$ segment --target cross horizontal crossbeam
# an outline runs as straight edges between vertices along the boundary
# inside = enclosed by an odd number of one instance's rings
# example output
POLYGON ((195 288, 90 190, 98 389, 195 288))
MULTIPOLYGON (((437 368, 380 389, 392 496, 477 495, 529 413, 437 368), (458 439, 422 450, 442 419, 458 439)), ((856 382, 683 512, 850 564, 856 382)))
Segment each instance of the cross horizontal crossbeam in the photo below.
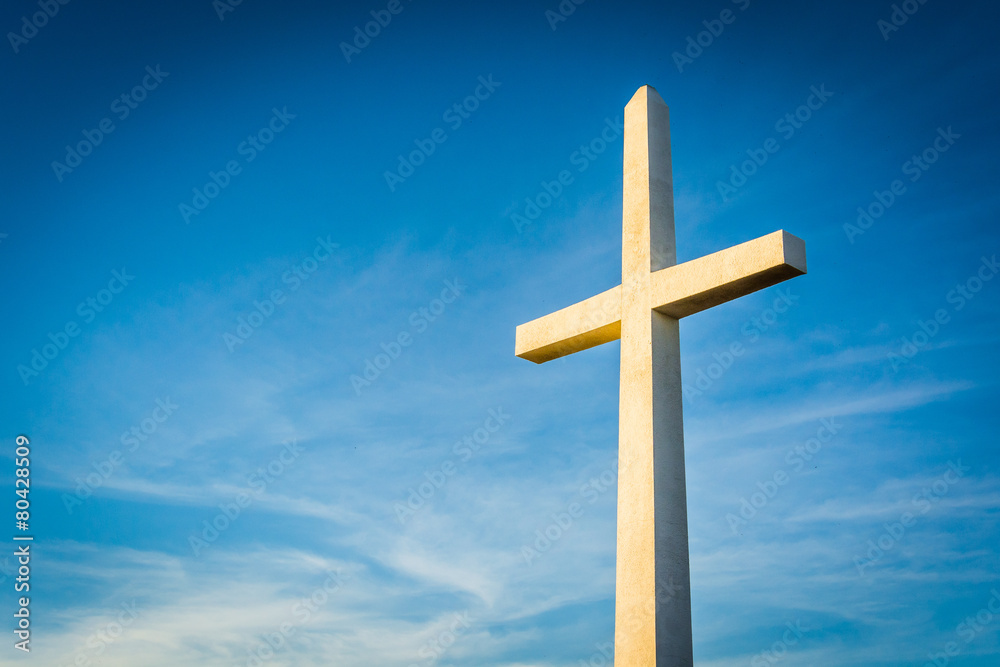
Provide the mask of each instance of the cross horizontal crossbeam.
MULTIPOLYGON (((680 264, 649 273, 651 308, 676 319, 682 318, 806 273, 805 245, 803 239, 780 230, 745 243, 680 264)), ((550 314, 516 327, 515 355, 538 364, 618 339, 621 335, 621 285, 550 314)))

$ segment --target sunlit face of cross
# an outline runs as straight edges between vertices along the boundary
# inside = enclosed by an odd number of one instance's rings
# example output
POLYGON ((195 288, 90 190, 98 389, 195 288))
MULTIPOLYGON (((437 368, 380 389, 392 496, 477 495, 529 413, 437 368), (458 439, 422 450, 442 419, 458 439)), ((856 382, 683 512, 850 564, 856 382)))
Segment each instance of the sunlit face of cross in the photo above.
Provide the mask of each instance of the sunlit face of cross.
POLYGON ((515 354, 538 364, 620 338, 621 342, 618 516, 617 533, 615 661, 622 665, 692 666, 689 567, 678 319, 806 273, 805 243, 783 230, 683 264, 676 265, 669 116, 669 109, 652 86, 642 86, 625 108, 623 183, 622 284, 583 301, 517 327, 515 354), (667 601, 657 600, 657 582, 667 582, 673 592, 667 601))

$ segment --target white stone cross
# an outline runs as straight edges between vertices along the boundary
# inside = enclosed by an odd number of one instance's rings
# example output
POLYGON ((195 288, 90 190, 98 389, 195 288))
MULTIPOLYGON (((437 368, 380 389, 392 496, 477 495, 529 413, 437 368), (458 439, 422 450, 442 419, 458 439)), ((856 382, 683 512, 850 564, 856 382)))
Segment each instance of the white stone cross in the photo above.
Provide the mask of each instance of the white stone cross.
POLYGON ((806 273, 805 243, 783 230, 677 266, 676 262, 670 136, 668 106, 651 86, 640 87, 625 108, 623 184, 622 284, 593 297, 517 327, 515 353, 520 357, 540 363, 621 338, 615 637, 615 664, 624 667, 689 667, 693 664, 679 334, 679 319, 806 273))

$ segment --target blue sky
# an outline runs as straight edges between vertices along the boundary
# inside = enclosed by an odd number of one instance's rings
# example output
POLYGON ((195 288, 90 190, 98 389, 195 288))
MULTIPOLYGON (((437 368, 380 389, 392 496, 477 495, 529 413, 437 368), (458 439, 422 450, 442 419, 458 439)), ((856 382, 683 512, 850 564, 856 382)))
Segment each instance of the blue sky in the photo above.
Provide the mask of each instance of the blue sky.
MULTIPOLYGON (((76 3, 48 7, 20 0, 0 10, 6 42, 1 60, 6 87, 0 275, 3 281, 2 448, 12 514, 15 436, 31 439, 32 655, 0 646, 0 663, 135 665, 601 665, 613 636, 618 343, 537 366, 513 356, 514 327, 620 283, 621 137, 613 130, 636 87, 653 84, 671 108, 678 260, 686 261, 783 228, 807 241, 809 275, 686 319, 681 324, 695 661, 709 667, 748 665, 995 665, 1000 657, 1000 527, 997 455, 998 234, 995 5, 990 3, 886 3, 566 3, 558 3, 289 2, 76 3), (573 179, 525 225, 520 218, 564 169, 573 179), (544 550, 529 550, 574 502, 583 510, 544 550), (355 52, 344 49, 373 14, 389 22, 355 52), (399 161, 424 145, 412 172, 399 161)), ((15 610, 13 557, 0 558, 0 605, 15 610)))

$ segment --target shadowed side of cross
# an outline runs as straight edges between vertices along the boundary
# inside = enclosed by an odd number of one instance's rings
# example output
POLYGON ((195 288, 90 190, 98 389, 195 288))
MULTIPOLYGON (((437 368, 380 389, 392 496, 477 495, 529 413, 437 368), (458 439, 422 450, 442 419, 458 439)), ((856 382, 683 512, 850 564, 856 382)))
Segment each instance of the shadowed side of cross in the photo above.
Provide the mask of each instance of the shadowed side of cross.
POLYGON ((678 319, 806 273, 805 243, 783 230, 683 264, 676 265, 669 109, 652 86, 642 86, 626 106, 624 142, 622 284, 583 301, 517 327, 515 354, 538 364, 621 338, 618 512, 616 578, 615 665, 689 667, 693 664, 691 633, 690 590, 678 319))

